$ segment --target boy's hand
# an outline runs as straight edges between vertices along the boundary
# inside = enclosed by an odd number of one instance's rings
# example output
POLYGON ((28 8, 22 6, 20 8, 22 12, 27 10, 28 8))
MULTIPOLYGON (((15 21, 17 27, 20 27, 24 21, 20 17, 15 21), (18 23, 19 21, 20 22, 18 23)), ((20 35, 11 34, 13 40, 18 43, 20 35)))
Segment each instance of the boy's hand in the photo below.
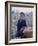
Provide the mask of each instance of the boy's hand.
POLYGON ((19 30, 21 31, 24 31, 25 27, 23 27, 19 30))

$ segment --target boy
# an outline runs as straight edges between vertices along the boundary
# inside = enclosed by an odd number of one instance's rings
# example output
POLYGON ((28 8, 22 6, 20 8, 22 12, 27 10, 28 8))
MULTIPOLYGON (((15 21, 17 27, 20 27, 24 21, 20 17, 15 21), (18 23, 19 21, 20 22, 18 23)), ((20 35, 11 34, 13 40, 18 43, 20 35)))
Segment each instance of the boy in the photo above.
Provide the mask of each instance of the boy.
POLYGON ((16 36, 21 38, 25 38, 27 36, 24 36, 24 32, 23 34, 24 29, 27 25, 26 24, 25 15, 22 11, 20 14, 20 19, 18 20, 17 27, 17 35, 16 36))

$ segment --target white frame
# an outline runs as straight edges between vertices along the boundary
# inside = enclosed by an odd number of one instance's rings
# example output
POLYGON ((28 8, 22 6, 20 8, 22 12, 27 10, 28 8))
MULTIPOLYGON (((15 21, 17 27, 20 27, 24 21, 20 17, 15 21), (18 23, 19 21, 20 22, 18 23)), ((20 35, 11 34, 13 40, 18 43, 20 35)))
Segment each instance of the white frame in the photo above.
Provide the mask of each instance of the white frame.
POLYGON ((36 10, 36 5, 38 4, 34 3, 24 3, 26 4, 22 3, 24 4, 20 3, 14 3, 10 2, 12 3, 8 2, 7 3, 8 8, 7 6, 8 10, 7 9, 8 14, 8 44, 12 43, 16 43, 27 42, 34 42, 32 41, 36 42, 36 15, 37 17, 36 10), (18 5, 27 6, 34 6, 33 11, 33 38, 29 38, 21 39, 11 39, 10 41, 10 5, 16 5, 20 6, 18 5))

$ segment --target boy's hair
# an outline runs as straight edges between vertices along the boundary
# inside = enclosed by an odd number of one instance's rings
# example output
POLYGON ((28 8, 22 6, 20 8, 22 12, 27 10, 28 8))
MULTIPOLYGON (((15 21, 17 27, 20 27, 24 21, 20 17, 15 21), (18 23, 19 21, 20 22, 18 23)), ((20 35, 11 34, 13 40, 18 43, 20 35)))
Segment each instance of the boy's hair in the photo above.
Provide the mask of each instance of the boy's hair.
POLYGON ((22 16, 24 16, 26 15, 22 12, 19 14, 22 16), (22 15, 22 14, 23 14, 24 15, 22 15))

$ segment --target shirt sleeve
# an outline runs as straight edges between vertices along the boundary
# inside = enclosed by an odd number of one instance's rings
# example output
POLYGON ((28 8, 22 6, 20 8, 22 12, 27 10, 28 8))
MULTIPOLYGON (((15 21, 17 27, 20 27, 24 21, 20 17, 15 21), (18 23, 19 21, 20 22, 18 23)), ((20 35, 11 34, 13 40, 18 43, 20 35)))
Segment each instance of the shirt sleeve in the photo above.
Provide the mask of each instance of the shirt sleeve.
POLYGON ((27 21, 22 22, 25 24, 22 25, 27 27, 26 22, 27 21))
POLYGON ((17 32, 19 29, 19 21, 18 19, 17 26, 17 32))

